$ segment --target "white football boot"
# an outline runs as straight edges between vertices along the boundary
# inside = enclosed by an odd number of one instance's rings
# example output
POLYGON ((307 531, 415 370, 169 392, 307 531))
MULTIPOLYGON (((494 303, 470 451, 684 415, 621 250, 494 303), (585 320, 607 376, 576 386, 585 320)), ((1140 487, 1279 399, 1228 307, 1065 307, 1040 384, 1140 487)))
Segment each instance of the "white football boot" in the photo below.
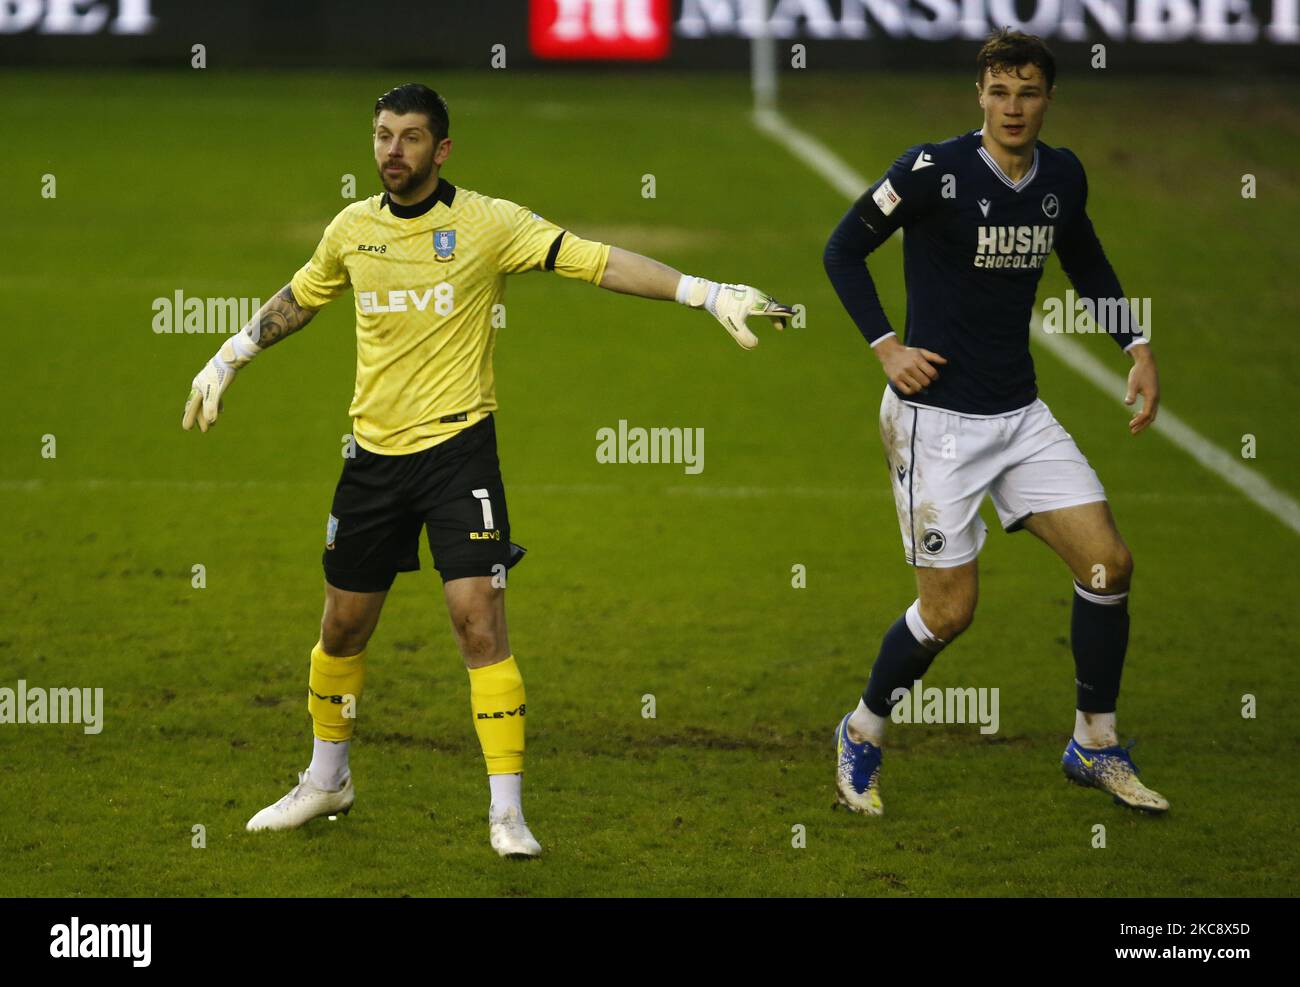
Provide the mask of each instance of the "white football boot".
POLYGON ((879 778, 883 755, 882 749, 868 741, 854 742, 848 734, 848 723, 851 713, 843 717, 836 731, 837 754, 836 759, 836 781, 838 802, 852 811, 872 816, 883 816, 883 806, 879 791, 879 778))
POLYGON ((246 827, 247 831, 286 830, 298 828, 310 820, 323 815, 348 814, 356 796, 350 774, 339 791, 329 791, 318 787, 313 783, 308 770, 299 773, 299 783, 277 802, 261 810, 248 821, 246 827))
POLYGON ((1104 748, 1085 748, 1072 737, 1062 758, 1062 766, 1068 780, 1085 787, 1096 787, 1112 795, 1115 803, 1152 814, 1159 814, 1169 810, 1169 801, 1162 795, 1140 782, 1138 769, 1132 760, 1129 751, 1133 744, 1126 747, 1116 745, 1104 748))
POLYGON ((512 805, 499 812, 490 812, 489 823, 491 847, 502 857, 521 858, 537 857, 542 851, 540 845, 530 831, 519 808, 512 805))

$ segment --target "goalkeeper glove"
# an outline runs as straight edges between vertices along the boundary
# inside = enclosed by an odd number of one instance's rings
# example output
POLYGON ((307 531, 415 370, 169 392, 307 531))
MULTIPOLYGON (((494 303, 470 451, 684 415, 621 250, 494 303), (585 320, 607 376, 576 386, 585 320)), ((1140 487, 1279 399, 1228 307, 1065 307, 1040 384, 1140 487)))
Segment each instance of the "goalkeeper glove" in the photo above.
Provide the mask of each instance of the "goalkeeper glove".
POLYGON ((249 331, 250 327, 246 327, 225 342, 194 379, 184 410, 182 424, 183 429, 190 430, 197 421, 202 432, 206 432, 216 421, 223 404, 222 396, 234 378, 236 371, 247 365, 262 350, 249 331))
POLYGON ((724 326, 742 348, 751 349, 758 345, 759 340, 747 326, 747 317, 758 315, 771 319, 778 331, 786 327, 786 317, 794 314, 794 309, 781 304, 757 289, 747 285, 721 284, 705 279, 683 275, 677 287, 676 301, 694 308, 704 308, 724 326))

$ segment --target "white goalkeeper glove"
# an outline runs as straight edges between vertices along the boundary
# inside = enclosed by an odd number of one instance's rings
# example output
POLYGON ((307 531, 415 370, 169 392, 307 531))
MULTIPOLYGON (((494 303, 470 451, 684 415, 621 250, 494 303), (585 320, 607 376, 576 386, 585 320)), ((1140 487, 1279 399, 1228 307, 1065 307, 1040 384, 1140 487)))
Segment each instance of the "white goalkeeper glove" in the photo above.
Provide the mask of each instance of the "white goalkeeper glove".
POLYGON ((182 424, 183 429, 191 430, 197 421, 202 432, 206 432, 216 421, 222 406, 222 396, 234 378, 236 371, 247 365, 262 349, 249 333, 249 326, 225 341, 225 342, 194 379, 184 410, 182 424))
POLYGON ((758 345, 759 340, 747 326, 746 318, 757 315, 771 319, 776 329, 785 329, 787 317, 794 314, 794 309, 781 304, 757 289, 748 285, 720 284, 706 279, 683 275, 676 290, 676 301, 694 308, 704 308, 722 324, 742 348, 751 349, 758 345))

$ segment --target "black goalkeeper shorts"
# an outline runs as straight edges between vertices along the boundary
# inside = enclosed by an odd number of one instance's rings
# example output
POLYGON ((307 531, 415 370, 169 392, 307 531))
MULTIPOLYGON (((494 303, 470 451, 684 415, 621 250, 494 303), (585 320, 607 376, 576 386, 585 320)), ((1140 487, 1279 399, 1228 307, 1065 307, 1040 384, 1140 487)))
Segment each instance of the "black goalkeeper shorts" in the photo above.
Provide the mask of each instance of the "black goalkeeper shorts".
POLYGON ((464 577, 501 575, 521 558, 525 550, 511 544, 509 520, 497 453, 494 418, 490 416, 430 449, 405 455, 380 455, 356 446, 354 458, 346 460, 336 489, 327 528, 323 563, 326 581, 336 588, 358 592, 388 591, 398 572, 420 569, 418 546, 421 527, 425 528, 435 567, 444 582, 464 577))

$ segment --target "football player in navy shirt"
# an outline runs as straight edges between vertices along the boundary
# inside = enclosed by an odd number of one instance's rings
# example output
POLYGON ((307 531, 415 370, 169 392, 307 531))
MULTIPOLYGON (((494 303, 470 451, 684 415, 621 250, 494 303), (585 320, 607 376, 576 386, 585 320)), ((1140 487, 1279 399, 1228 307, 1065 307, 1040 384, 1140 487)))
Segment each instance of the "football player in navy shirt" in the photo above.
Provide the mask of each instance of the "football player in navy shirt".
POLYGON ((1167 811, 1168 801, 1142 783, 1127 750, 1118 744, 1115 713, 1129 630, 1127 601, 1133 564, 1095 471, 1038 395, 1028 337, 1036 288, 1053 250, 1081 300, 1095 315, 1095 322, 1132 360, 1125 403, 1144 400, 1129 429, 1138 434, 1155 418, 1159 395, 1155 358, 1087 217, 1087 177, 1076 154, 1037 139, 1054 93, 1055 62, 1039 38, 1007 29, 992 36, 978 54, 978 95, 984 118, 980 130, 907 150, 844 216, 825 247, 824 266, 846 310, 870 344, 888 376, 879 420, 906 556, 916 575, 918 598, 885 634, 862 699, 837 728, 837 787, 840 802, 857 812, 881 814, 879 780, 885 727, 892 710, 942 650, 971 624, 977 600, 977 557, 987 532, 977 510, 988 494, 1006 531, 1029 530, 1057 553, 1074 575, 1071 641, 1076 670, 1076 718, 1062 764, 1068 778, 1113 794, 1116 802, 1150 812, 1167 811), (864 258, 902 228, 908 317, 901 342, 883 312, 864 258))

